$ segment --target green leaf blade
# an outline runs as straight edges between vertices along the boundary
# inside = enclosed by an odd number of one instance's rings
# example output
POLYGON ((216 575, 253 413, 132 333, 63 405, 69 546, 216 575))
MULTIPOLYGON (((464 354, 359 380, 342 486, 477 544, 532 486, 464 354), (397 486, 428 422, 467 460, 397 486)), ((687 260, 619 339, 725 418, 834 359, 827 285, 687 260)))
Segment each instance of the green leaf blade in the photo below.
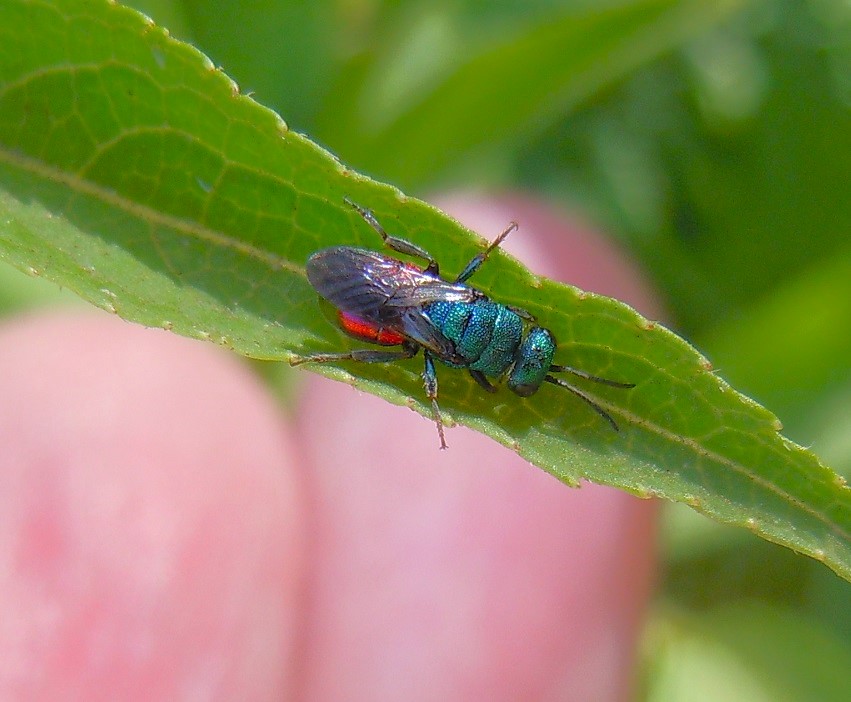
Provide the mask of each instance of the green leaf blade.
MULTIPOLYGON (((557 434, 546 436, 542 430, 560 425, 557 420, 529 427, 531 435, 520 441, 520 453, 569 484, 585 479, 621 487, 639 495, 657 495, 683 502, 716 519, 740 526, 827 563, 847 579, 851 574, 848 548, 851 541, 851 491, 833 471, 821 464, 812 453, 779 435, 780 424, 774 415, 728 386, 689 345, 663 328, 648 323, 629 310, 619 306, 616 331, 609 339, 618 370, 603 370, 600 374, 637 381, 637 387, 619 398, 616 390, 606 391, 607 400, 597 396, 603 407, 614 414, 622 429, 620 435, 606 442, 608 451, 599 450, 594 436, 585 433, 606 431, 599 426, 582 432, 568 429, 572 442, 586 445, 581 457, 557 460, 557 434)), ((575 402, 563 411, 574 419, 582 408, 575 402)), ((585 339, 584 329, 578 329, 577 338, 585 339)), ((568 363, 585 367, 570 357, 568 363)))
POLYGON ((287 131, 280 118, 247 98, 197 50, 172 39, 132 10, 89 3, 8 3, 1 10, 4 28, 0 130, 3 136, 2 166, 9 196, 22 195, 16 206, 31 210, 35 238, 24 256, 29 268, 43 272, 101 306, 148 325, 165 326, 190 335, 215 338, 249 355, 263 355, 269 341, 258 338, 261 327, 273 338, 280 325, 259 290, 271 291, 278 297, 293 286, 293 275, 304 289, 303 259, 316 246, 309 236, 296 254, 287 250, 295 238, 280 235, 292 226, 296 198, 318 198, 339 165, 304 139, 287 131), (292 185, 292 174, 298 163, 309 163, 314 172, 312 191, 303 177, 298 194, 292 185), (59 212, 63 219, 38 243, 41 220, 59 212), (221 272, 235 273, 241 285, 221 284, 221 272), (222 306, 229 308, 227 329, 220 329, 222 306), (27 198, 32 192, 41 193, 43 210, 27 198), (103 277, 90 281, 86 271, 98 271, 103 277), (19 31, 25 16, 29 32, 19 31), (52 51, 37 50, 48 43, 52 51))
MULTIPOLYGON (((20 268, 47 277, 127 319, 223 344, 253 358, 286 359, 295 354, 355 347, 322 315, 303 268, 308 256, 322 246, 342 244, 379 248, 376 234, 343 202, 344 195, 373 210, 387 228, 435 253, 447 274, 460 271, 482 243, 435 209, 344 169, 332 156, 286 127, 279 117, 246 97, 197 50, 173 40, 135 12, 103 2, 9 2, 0 5, 0 256, 20 268)), ((534 277, 510 257, 497 252, 474 282, 499 301, 527 309, 561 341, 556 362, 638 385, 633 390, 583 386, 620 424, 618 434, 572 394, 548 385, 532 398, 485 394, 465 373, 440 368, 440 403, 449 418, 479 429, 570 484, 586 479, 684 502, 718 519, 739 525, 821 560, 846 578, 851 578, 851 492, 809 452, 779 437, 775 416, 726 386, 688 344, 617 302, 534 277)), ((430 415, 421 382, 421 359, 385 366, 322 366, 314 369, 430 415)))

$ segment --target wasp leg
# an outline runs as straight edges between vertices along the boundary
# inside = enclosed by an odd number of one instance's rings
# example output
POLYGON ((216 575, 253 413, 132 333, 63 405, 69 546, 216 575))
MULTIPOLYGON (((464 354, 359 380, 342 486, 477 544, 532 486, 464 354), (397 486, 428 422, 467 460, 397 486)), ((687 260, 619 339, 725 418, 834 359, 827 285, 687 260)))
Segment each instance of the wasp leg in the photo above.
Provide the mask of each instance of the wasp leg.
POLYGON ((602 418, 606 420, 615 431, 619 431, 619 427, 609 413, 601 407, 584 392, 564 380, 547 375, 544 380, 551 383, 566 389, 581 399, 594 409, 602 418))
POLYGON ((356 350, 344 353, 322 354, 314 354, 306 356, 295 356, 289 360, 291 367, 305 363, 323 363, 347 360, 370 363, 385 363, 412 358, 417 352, 417 347, 404 348, 399 351, 381 351, 368 349, 356 350))
POLYGON ((476 382, 485 390, 490 393, 496 393, 496 388, 488 380, 482 372, 470 369, 469 368, 469 373, 476 382))
POLYGON ((440 449, 446 449, 447 445, 445 441, 444 430, 442 419, 437 401, 438 387, 437 377, 433 358, 431 353, 424 349, 425 365, 423 375, 424 385, 427 397, 431 400, 434 420, 436 425, 440 441, 440 449))
POLYGON ((507 228, 482 252, 473 257, 456 279, 454 283, 462 283, 469 279, 487 259, 492 251, 496 249, 509 234, 518 228, 517 222, 511 222, 507 228))
POLYGON ((523 319, 532 322, 537 322, 537 318, 533 315, 527 311, 521 308, 510 305, 505 305, 508 309, 516 314, 523 319))
POLYGON ((403 239, 389 235, 379 222, 372 211, 362 207, 352 201, 348 197, 344 197, 344 202, 357 211, 361 216, 382 238, 384 244, 392 250, 424 260, 428 262, 426 270, 435 275, 439 275, 439 265, 435 259, 426 251, 420 247, 403 239))

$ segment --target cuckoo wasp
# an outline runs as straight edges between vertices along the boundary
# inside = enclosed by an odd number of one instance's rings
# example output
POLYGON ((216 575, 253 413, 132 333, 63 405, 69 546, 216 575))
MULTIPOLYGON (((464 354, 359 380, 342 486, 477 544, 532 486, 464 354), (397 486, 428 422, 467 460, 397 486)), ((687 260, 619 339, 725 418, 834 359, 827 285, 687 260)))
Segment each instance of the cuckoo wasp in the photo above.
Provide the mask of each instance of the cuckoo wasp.
POLYGON ((428 252, 412 243, 388 234, 371 211, 344 199, 377 232, 390 250, 427 262, 424 268, 374 251, 346 246, 335 246, 314 252, 306 263, 307 278, 314 289, 337 309, 338 322, 345 333, 376 346, 399 347, 393 350, 363 349, 337 353, 296 356, 291 364, 351 361, 386 363, 410 358, 423 349, 425 394, 430 400, 442 450, 446 447, 443 424, 438 403, 438 387, 435 360, 454 368, 465 369, 485 391, 496 392, 492 381, 507 376, 507 387, 522 398, 535 394, 544 381, 566 389, 592 407, 616 432, 619 428, 612 417, 583 390, 551 373, 566 373, 585 380, 617 388, 631 388, 635 385, 602 378, 572 367, 552 363, 557 344, 550 330, 537 325, 534 317, 523 309, 495 302, 482 292, 466 283, 517 225, 512 222, 485 250, 473 257, 452 282, 441 277, 438 263, 428 252))

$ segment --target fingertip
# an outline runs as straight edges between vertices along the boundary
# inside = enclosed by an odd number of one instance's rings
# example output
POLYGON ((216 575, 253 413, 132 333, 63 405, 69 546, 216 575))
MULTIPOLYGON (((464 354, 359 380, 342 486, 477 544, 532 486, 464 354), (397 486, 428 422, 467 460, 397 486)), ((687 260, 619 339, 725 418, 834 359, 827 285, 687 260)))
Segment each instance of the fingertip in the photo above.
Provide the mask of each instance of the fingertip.
POLYGON ((628 697, 636 641, 653 580, 656 507, 614 490, 591 485, 573 491, 488 438, 463 427, 446 428, 448 449, 442 452, 431 420, 341 384, 311 378, 299 415, 299 430, 311 470, 314 569, 311 576, 303 682, 308 695, 320 699, 373 699, 378 691, 391 689, 398 699, 410 698, 419 689, 436 690, 436 698, 505 700, 543 697, 560 687, 581 692, 564 699, 618 700, 628 697))
POLYGON ((286 667, 295 638, 295 614, 304 548, 295 455, 274 402, 243 365, 211 346, 131 325, 100 313, 39 314, 7 324, 0 333, 0 445, 0 495, 5 562, 1 587, 10 609, 0 636, 11 636, 0 647, 22 661, 15 678, 23 697, 101 699, 103 688, 130 699, 137 694, 177 699, 190 686, 233 699, 272 699, 286 690, 286 667))

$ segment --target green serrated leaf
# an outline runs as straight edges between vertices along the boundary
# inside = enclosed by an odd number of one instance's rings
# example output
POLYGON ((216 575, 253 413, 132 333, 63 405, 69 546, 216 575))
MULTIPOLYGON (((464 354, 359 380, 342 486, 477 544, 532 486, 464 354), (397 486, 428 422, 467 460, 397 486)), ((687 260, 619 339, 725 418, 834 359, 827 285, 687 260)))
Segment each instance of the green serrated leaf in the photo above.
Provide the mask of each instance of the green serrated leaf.
MULTIPOLYGON (((319 312, 317 297, 305 278, 304 263, 311 252, 331 243, 377 247, 376 234, 343 202, 344 195, 373 209, 387 228, 431 250, 448 273, 458 272, 482 242, 432 207, 350 171, 306 138, 290 132, 276 115, 251 100, 194 48, 176 41, 136 12, 106 2, 9 0, 0 6, 0 256, 18 267, 62 284, 94 303, 131 320, 211 340, 254 358, 287 359, 294 353, 341 350, 349 343, 319 312)), ((499 301, 527 308, 562 341, 556 360, 610 378, 636 382, 634 390, 594 387, 587 390, 623 427, 615 434, 571 394, 548 387, 530 399, 483 393, 466 374, 442 369, 441 405, 448 417, 483 431, 569 484, 586 479, 683 502, 720 520, 745 526, 763 536, 821 560, 846 578, 851 578, 851 491, 811 453, 779 436, 776 417, 727 386, 689 344, 617 302, 535 277, 507 255, 496 254, 475 280, 499 301)), ((385 366, 321 367, 319 371, 430 415, 421 387, 420 360, 385 366)))

